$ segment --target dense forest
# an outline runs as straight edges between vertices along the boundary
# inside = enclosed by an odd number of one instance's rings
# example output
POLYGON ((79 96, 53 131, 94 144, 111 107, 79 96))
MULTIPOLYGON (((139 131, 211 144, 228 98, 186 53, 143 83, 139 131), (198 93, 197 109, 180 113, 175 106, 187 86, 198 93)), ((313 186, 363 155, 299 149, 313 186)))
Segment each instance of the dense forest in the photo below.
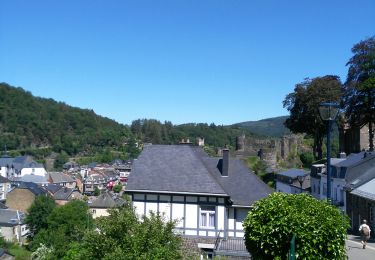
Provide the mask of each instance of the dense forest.
POLYGON ((179 125, 175 125, 167 121, 163 123, 153 119, 135 119, 130 126, 120 124, 113 120, 95 114, 93 110, 83 109, 72 107, 64 103, 45 98, 35 97, 29 92, 21 88, 16 88, 4 83, 0 83, 0 150, 6 149, 14 154, 30 154, 38 158, 44 158, 52 152, 64 155, 64 162, 68 157, 81 156, 91 156, 101 154, 106 154, 105 158, 110 159, 122 153, 129 153, 129 158, 137 155, 136 148, 137 144, 147 143, 160 144, 177 144, 183 139, 189 139, 194 143, 197 137, 204 137, 206 145, 212 148, 227 146, 234 148, 236 137, 244 133, 248 136, 252 135, 249 131, 238 126, 218 126, 214 124, 194 123, 179 125))
POLYGON ((59 152, 64 151, 70 155, 74 155, 78 153, 91 153, 95 151, 95 148, 107 146, 121 146, 131 135, 129 128, 114 121, 107 118, 96 115, 94 111, 76 108, 63 103, 48 99, 36 97, 21 88, 16 88, 4 83, 0 83, 0 144, 1 148, 6 146, 8 150, 35 148, 51 149, 52 151, 59 152))

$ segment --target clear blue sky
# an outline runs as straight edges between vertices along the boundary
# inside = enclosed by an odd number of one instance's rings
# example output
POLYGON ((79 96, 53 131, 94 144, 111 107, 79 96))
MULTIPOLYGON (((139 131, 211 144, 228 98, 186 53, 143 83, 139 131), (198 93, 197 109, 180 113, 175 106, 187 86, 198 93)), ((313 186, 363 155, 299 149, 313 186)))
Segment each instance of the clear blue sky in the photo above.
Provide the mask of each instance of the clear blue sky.
POLYGON ((375 0, 304 0, 288 1, 272 0, 169 0, 136 0, 132 1, 118 0, 62 0, 34 1, 0 0, 0 82, 22 87, 37 96, 55 99, 77 107, 93 109, 96 113, 127 124, 138 118, 154 118, 162 121, 168 120, 175 124, 194 122, 229 124, 278 116, 288 114, 281 104, 286 95, 294 90, 294 85, 305 78, 335 74, 345 81, 347 70, 346 63, 351 56, 351 48, 354 44, 375 34, 375 0))

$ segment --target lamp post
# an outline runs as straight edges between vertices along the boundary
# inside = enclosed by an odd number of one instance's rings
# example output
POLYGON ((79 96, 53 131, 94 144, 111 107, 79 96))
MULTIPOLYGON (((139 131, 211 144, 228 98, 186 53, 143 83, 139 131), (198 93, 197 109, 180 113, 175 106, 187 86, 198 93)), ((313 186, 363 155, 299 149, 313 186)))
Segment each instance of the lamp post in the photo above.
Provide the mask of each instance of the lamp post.
POLYGON ((331 198, 331 133, 332 123, 336 118, 339 111, 339 106, 337 103, 327 102, 325 103, 321 103, 319 106, 319 110, 320 116, 322 120, 327 122, 327 171, 326 169, 327 177, 327 198, 330 202, 331 198))

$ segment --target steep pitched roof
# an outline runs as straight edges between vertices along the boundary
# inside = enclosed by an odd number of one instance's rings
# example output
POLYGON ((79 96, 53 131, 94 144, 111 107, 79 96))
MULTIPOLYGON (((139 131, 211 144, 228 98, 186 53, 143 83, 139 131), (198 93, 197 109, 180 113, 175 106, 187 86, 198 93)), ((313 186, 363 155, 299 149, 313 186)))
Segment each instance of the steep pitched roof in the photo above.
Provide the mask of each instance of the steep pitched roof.
POLYGON ((11 179, 12 181, 21 182, 27 182, 39 184, 43 184, 48 183, 48 180, 46 176, 42 176, 30 174, 26 174, 26 175, 19 177, 12 177, 11 179))
POLYGON ((109 192, 105 192, 100 195, 94 200, 90 203, 89 202, 89 207, 92 208, 112 208, 119 207, 125 204, 125 201, 120 198, 112 196, 109 192))
POLYGON ((21 211, 9 209, 0 209, 0 226, 4 226, 9 227, 15 226, 23 223, 25 216, 21 211))
POLYGON ((47 192, 45 190, 35 183, 29 182, 14 182, 15 188, 23 189, 27 189, 31 191, 33 194, 37 196, 46 194, 47 192))
POLYGON ((69 200, 70 195, 73 193, 74 189, 65 187, 63 187, 57 191, 53 196, 55 200, 69 200))
POLYGON ((221 158, 215 157, 209 157, 201 148, 185 145, 153 145, 145 147, 138 159, 134 163, 133 168, 128 180, 127 189, 128 192, 141 191, 202 194, 212 195, 229 196, 234 205, 250 206, 255 201, 265 197, 273 191, 254 174, 250 172, 244 164, 239 159, 230 158, 229 163, 229 173, 227 177, 223 177, 218 166, 221 158))
POLYGON ((151 145, 146 146, 138 158, 134 163, 127 185, 127 191, 144 191, 167 192, 185 193, 206 194, 216 194, 224 196, 229 196, 210 174, 193 147, 182 145, 151 145))
POLYGON ((299 176, 306 176, 307 174, 307 172, 305 170, 301 169, 291 169, 277 173, 280 175, 282 175, 288 177, 293 178, 293 179, 298 177, 299 176))

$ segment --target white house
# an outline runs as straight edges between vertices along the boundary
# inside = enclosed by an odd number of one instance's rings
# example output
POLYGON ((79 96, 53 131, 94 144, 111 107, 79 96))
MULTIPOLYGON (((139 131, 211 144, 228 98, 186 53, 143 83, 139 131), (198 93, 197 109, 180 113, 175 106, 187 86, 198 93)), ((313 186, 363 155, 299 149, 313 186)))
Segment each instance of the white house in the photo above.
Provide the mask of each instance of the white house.
POLYGON ((0 202, 6 200, 7 193, 9 192, 11 188, 11 184, 10 180, 1 176, 0 177, 0 202))
POLYGON ((310 177, 308 173, 304 170, 302 169, 291 169, 277 173, 276 178, 276 191, 281 192, 290 193, 288 194, 305 193, 309 193, 310 191, 310 177))
MULTIPOLYGON (((370 163, 375 161, 375 155, 367 152, 363 152, 355 154, 354 153, 345 158, 331 158, 331 197, 332 203, 340 208, 340 209, 345 211, 347 207, 345 187, 354 177, 362 174, 362 170, 360 170, 362 166, 370 163)), ((327 196, 327 182, 326 167, 323 163, 318 165, 313 165, 311 169, 311 177, 312 195, 318 199, 325 199, 327 196)))
POLYGON ((224 150, 222 158, 209 157, 201 148, 189 145, 147 145, 134 163, 125 193, 131 195, 133 204, 138 215, 147 215, 151 211, 164 213, 167 219, 178 220, 176 231, 185 237, 198 238, 196 237, 211 238, 214 242, 218 237, 225 238, 238 238, 242 244, 244 233, 242 223, 254 202, 269 195, 273 191, 254 174, 250 172, 240 160, 229 157, 229 150, 224 150))
POLYGON ((18 156, 14 158, 7 155, 3 155, 0 159, 0 175, 6 178, 21 177, 28 175, 32 175, 44 177, 47 173, 43 165, 38 163, 33 160, 31 156, 18 156))

